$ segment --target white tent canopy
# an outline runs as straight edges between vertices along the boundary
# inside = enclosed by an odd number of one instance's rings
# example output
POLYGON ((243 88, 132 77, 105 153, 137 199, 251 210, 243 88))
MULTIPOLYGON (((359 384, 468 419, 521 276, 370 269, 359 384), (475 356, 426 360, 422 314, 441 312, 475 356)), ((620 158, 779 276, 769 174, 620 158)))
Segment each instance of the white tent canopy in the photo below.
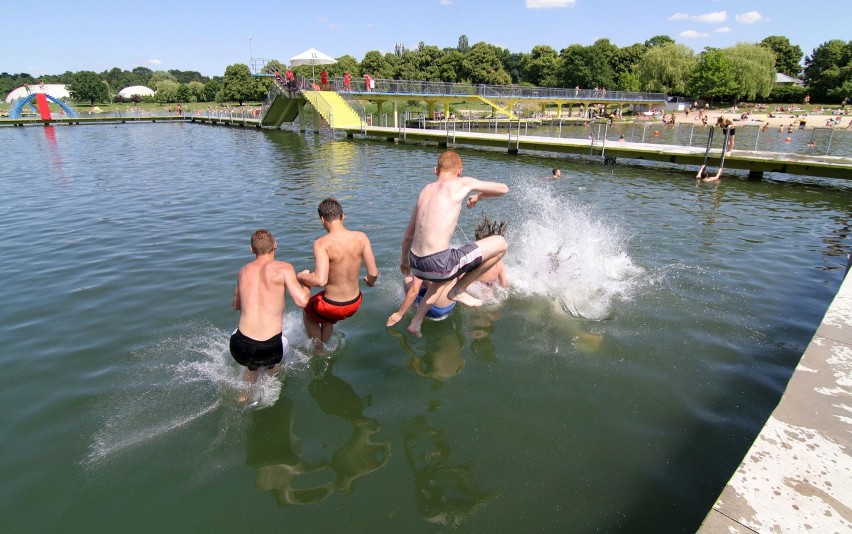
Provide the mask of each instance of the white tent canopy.
POLYGON ((311 48, 289 59, 291 66, 312 65, 312 78, 315 78, 314 69, 315 65, 324 65, 337 63, 337 60, 313 48, 311 48))
POLYGON ((119 96, 123 98, 129 98, 135 95, 144 96, 152 96, 156 93, 149 88, 145 86, 129 86, 119 91, 119 96))

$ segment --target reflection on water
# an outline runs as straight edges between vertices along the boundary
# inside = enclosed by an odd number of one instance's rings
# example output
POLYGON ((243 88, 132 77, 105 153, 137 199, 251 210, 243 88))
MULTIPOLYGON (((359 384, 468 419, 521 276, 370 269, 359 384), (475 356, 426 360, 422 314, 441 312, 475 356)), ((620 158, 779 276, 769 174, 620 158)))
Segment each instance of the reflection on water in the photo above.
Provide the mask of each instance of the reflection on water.
POLYGON ((362 415, 364 408, 369 405, 369 398, 360 398, 348 383, 333 374, 331 360, 316 360, 311 365, 314 376, 308 387, 311 397, 325 414, 339 418, 352 426, 352 435, 346 442, 332 452, 331 456, 310 462, 303 461, 300 440, 293 433, 293 403, 284 393, 273 407, 253 411, 248 436, 248 457, 245 463, 257 469, 256 488, 271 492, 280 505, 301 504, 315 504, 327 498, 336 490, 344 494, 351 493, 355 480, 378 470, 386 465, 390 457, 390 443, 373 441, 372 436, 382 431, 379 422, 362 415), (311 481, 327 479, 308 488, 301 487, 298 479, 308 475, 311 481))
POLYGON ((410 430, 405 434, 405 456, 414 478, 415 499, 421 515, 427 522, 453 527, 458 527, 497 495, 481 490, 474 476, 474 469, 470 464, 453 461, 451 446, 442 428, 428 422, 427 416, 419 415, 413 419, 410 430))
POLYGON ((452 312, 446 319, 439 321, 427 321, 429 335, 425 337, 417 344, 423 348, 413 348, 409 341, 409 336, 388 328, 389 333, 398 339, 402 348, 409 357, 406 365, 419 376, 431 378, 439 382, 447 380, 459 373, 465 365, 465 360, 461 355, 465 342, 460 314, 452 312))

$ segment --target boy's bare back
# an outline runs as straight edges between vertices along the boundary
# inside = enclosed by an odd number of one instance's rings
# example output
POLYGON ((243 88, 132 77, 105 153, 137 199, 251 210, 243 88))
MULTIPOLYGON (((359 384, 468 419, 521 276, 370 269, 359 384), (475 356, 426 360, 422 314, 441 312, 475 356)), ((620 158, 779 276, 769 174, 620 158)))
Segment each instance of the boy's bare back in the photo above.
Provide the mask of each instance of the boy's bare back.
MULTIPOLYGON (((322 256, 327 258, 328 271, 326 275, 325 293, 329 299, 344 302, 354 299, 359 294, 359 274, 363 261, 370 261, 373 257, 371 245, 367 236, 363 232, 341 229, 317 239, 314 245, 314 255, 318 259, 322 256)), ((322 277, 319 266, 325 262, 317 261, 317 275, 322 277)), ((372 272, 369 264, 368 271, 372 272)))

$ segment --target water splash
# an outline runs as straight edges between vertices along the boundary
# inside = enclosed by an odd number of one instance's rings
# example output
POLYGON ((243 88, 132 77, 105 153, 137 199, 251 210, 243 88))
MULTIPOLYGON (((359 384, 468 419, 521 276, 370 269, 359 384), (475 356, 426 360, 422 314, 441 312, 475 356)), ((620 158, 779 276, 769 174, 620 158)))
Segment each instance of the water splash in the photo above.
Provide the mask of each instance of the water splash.
POLYGON ((533 184, 512 192, 518 205, 513 212, 519 214, 509 222, 509 251, 505 259, 507 272, 513 292, 525 296, 544 296, 550 298, 571 315, 588 319, 601 320, 609 317, 616 299, 629 299, 643 278, 644 270, 633 263, 627 252, 627 237, 617 225, 610 221, 602 220, 589 208, 547 187, 533 184))
MULTIPOLYGON (((272 406, 280 396, 284 375, 306 369, 311 356, 304 348, 310 346, 302 325, 301 310, 285 313, 282 329, 291 347, 282 362, 282 371, 275 375, 263 373, 254 384, 247 385, 243 378, 243 368, 235 363, 229 353, 228 344, 231 332, 208 325, 187 324, 190 333, 162 340, 133 355, 132 361, 117 372, 101 405, 105 413, 103 426, 92 437, 87 456, 80 464, 90 468, 123 451, 163 437, 221 408, 231 415, 247 408, 272 406), (246 404, 237 403, 237 399, 245 391, 249 399, 246 404)), ((342 338, 336 337, 329 342, 329 349, 338 349, 342 338)))

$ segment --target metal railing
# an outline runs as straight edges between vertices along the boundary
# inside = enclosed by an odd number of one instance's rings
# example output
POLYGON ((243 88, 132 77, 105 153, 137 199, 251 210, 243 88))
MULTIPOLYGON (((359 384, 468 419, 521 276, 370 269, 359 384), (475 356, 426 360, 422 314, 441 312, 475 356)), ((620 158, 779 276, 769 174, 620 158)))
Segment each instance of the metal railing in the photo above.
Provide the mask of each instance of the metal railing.
POLYGON ((374 87, 367 88, 365 79, 352 80, 347 88, 342 77, 330 80, 330 89, 343 93, 370 93, 421 96, 480 96, 497 100, 512 99, 535 99, 574 100, 580 102, 666 102, 665 93, 652 93, 617 91, 610 91, 603 89, 575 89, 535 87, 516 85, 494 85, 425 81, 382 79, 373 79, 374 87))

